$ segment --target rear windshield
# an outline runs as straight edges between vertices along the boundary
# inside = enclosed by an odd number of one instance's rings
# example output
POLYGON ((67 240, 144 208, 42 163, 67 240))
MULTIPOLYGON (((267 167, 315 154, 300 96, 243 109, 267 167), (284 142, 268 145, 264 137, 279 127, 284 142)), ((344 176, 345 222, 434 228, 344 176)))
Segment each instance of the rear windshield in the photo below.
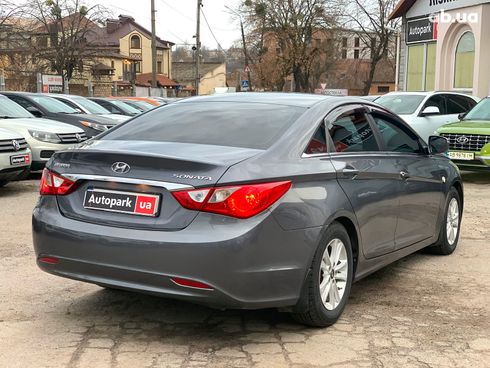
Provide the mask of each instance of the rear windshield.
POLYGON ((216 145, 260 149, 268 149, 291 125, 306 109, 301 107, 252 103, 212 102, 178 103, 163 106, 132 120, 107 133, 102 139, 113 140, 138 140, 216 145))

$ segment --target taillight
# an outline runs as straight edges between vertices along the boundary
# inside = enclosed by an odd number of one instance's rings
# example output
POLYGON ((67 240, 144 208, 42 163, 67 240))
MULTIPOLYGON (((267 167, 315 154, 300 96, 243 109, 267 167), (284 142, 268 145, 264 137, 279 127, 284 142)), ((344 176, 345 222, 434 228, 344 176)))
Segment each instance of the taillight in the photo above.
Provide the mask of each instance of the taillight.
POLYGON ((70 193, 75 187, 75 182, 62 177, 45 168, 43 171, 41 180, 40 185, 40 195, 65 195, 70 193))
POLYGON ((283 182, 264 183, 223 187, 209 188, 194 190, 177 191, 172 193, 177 200, 183 207, 188 209, 215 213, 238 218, 249 218, 263 211, 268 208, 286 193, 291 188, 291 181, 281 181, 283 182))

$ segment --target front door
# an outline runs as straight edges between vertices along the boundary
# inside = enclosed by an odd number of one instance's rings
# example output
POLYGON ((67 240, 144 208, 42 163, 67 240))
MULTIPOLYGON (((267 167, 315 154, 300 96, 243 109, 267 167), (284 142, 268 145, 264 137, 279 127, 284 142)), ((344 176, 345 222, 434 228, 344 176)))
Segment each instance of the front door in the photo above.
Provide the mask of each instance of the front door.
POLYGON ((418 137, 401 122, 381 112, 374 111, 369 115, 372 117, 382 142, 382 150, 386 152, 386 159, 398 170, 401 180, 399 184, 399 209, 395 235, 395 249, 400 249, 431 237, 437 232, 436 226, 440 210, 440 206, 444 198, 442 188, 445 172, 444 168, 439 168, 436 163, 426 152, 418 137))
POLYGON ((380 152, 378 140, 366 115, 366 109, 360 105, 352 105, 334 110, 326 119, 328 133, 331 139, 330 143, 332 147, 331 160, 337 172, 338 182, 349 199, 357 217, 364 255, 368 258, 379 256, 393 251, 395 246, 394 241, 399 203, 399 188, 400 178, 397 170, 390 161, 384 160, 384 153, 380 152))

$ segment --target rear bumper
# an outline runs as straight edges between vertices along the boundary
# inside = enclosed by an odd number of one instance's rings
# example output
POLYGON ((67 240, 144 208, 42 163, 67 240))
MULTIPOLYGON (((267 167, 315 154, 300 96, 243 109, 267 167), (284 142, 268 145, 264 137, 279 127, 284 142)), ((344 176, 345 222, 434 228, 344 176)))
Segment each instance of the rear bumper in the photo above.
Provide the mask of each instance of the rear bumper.
POLYGON ((39 267, 52 274, 88 282, 186 300, 221 308, 238 308, 251 309, 292 306, 297 303, 304 280, 320 236, 321 228, 285 231, 279 226, 269 211, 247 220, 238 220, 210 214, 200 213, 188 227, 179 231, 160 231, 125 229, 83 222, 66 218, 61 215, 54 197, 42 197, 33 214, 33 238, 36 257, 47 256, 60 258, 58 264, 49 264, 38 261, 39 267), (184 278, 202 282, 211 286, 214 290, 204 290, 179 286, 172 281, 171 277, 184 278))

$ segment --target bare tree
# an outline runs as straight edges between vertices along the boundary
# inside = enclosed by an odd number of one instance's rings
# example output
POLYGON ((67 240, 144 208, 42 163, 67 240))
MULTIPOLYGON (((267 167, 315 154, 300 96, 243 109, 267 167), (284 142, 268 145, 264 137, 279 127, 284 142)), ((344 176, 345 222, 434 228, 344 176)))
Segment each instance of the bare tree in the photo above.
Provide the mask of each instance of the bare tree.
POLYGON ((68 81, 73 77, 76 72, 82 72, 85 65, 90 64, 95 58, 97 50, 91 46, 89 40, 94 38, 99 28, 109 16, 108 11, 99 5, 88 6, 81 0, 30 0, 28 15, 36 22, 33 30, 32 49, 37 58, 44 61, 50 69, 54 71, 68 81))
MULTIPOLYGON (((275 71, 283 74, 282 78, 292 74, 294 79, 296 91, 310 91, 310 79, 315 60, 319 57, 321 50, 315 45, 314 36, 316 32, 332 27, 335 23, 335 15, 337 11, 336 2, 332 0, 243 0, 239 11, 242 15, 248 32, 248 36, 254 39, 255 56, 259 63, 271 63, 271 53, 275 55, 275 63, 271 65, 275 67, 275 71)), ((273 79, 278 80, 275 74, 273 79)))
POLYGON ((399 26, 399 20, 389 20, 389 16, 399 0, 353 0, 352 9, 349 9, 347 23, 352 25, 358 30, 357 34, 368 50, 370 63, 369 68, 364 87, 363 93, 367 95, 371 87, 376 69, 380 61, 388 58, 395 44, 395 35, 399 26))

